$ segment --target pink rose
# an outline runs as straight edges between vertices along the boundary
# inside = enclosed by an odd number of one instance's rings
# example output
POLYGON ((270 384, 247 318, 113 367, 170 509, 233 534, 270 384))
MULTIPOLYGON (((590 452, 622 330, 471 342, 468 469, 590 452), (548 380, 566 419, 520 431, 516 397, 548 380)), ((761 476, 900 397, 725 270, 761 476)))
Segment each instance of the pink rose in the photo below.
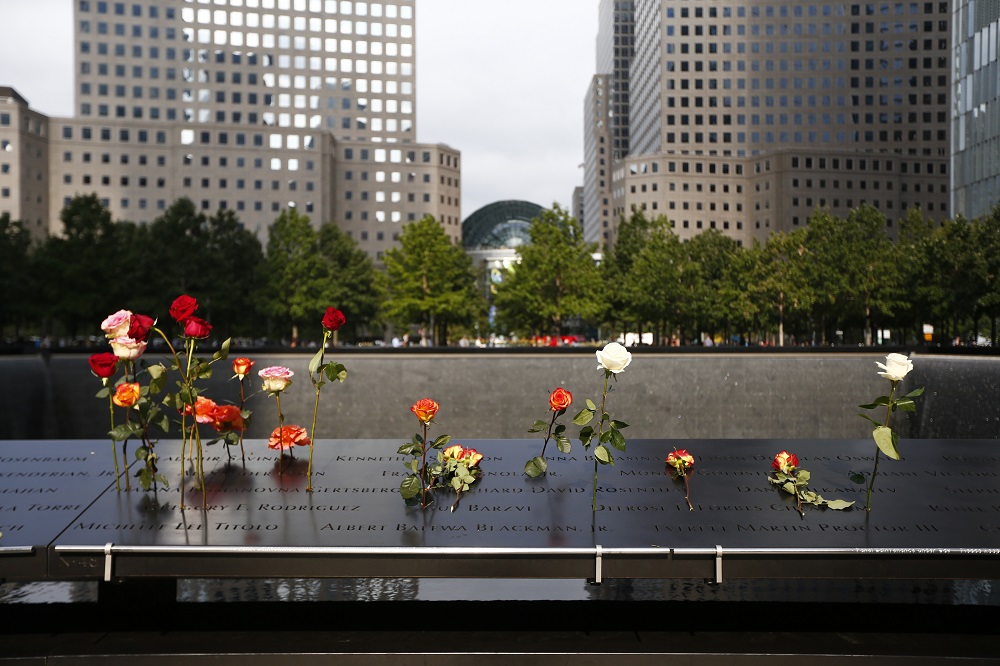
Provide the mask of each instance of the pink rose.
POLYGON ((127 310, 121 310, 105 318, 100 327, 105 333, 108 338, 115 338, 128 335, 132 313, 127 310))
POLYGON ((259 371, 258 374, 263 380, 263 390, 273 393, 279 393, 288 387, 292 382, 291 378, 294 374, 289 368, 281 366, 270 366, 259 371))

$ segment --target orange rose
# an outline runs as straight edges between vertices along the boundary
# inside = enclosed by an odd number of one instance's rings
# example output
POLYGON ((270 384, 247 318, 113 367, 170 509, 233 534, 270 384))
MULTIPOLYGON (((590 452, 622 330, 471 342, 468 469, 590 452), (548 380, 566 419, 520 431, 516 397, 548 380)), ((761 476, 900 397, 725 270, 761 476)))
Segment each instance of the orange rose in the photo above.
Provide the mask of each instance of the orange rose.
POLYGON ((426 425, 432 421, 439 408, 438 403, 428 398, 421 399, 411 407, 411 411, 415 414, 420 421, 426 425))
POLYGON ((561 387, 555 389, 550 396, 549 403, 552 411, 562 411, 567 409, 572 403, 572 394, 561 387))
POLYGON ((137 383, 123 383, 116 387, 112 400, 114 404, 120 407, 129 408, 135 405, 138 401, 141 395, 140 385, 137 383))
POLYGON ((472 468, 478 465, 484 456, 474 449, 465 449, 461 459, 465 464, 467 468, 472 468))
POLYGON ((211 427, 217 431, 222 432, 226 430, 243 431, 245 426, 240 409, 234 405, 217 405, 212 412, 212 418, 211 427))
POLYGON ((211 423, 215 420, 213 415, 218 406, 215 402, 202 396, 197 396, 193 411, 191 405, 185 405, 183 412, 184 416, 190 416, 194 414, 197 423, 211 423))
POLYGON ((284 451, 289 450, 294 446, 309 446, 311 441, 305 428, 295 425, 288 425, 274 430, 270 436, 268 443, 269 449, 284 451))
POLYGON ((234 373, 235 376, 242 380, 250 371, 255 364, 255 362, 245 357, 239 357, 234 359, 232 364, 234 373))
POLYGON ((793 474, 799 463, 796 455, 783 450, 776 455, 772 465, 774 469, 789 475, 793 474))
POLYGON ((676 469, 680 473, 682 474, 695 465, 695 459, 690 453, 683 449, 672 451, 666 458, 666 463, 676 469))

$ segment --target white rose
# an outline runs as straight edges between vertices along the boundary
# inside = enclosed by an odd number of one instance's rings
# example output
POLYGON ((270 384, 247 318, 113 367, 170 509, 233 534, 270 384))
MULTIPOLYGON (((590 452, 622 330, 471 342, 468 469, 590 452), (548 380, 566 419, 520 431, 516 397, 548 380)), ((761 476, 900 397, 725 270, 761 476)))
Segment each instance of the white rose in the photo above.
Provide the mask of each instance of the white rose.
POLYGON ((605 346, 604 349, 596 352, 596 356, 599 364, 598 369, 603 369, 616 374, 621 372, 631 363, 631 354, 624 346, 616 342, 612 342, 605 346))
POLYGON ((877 373, 882 377, 895 382, 901 381, 913 368, 913 364, 906 355, 895 353, 887 355, 885 364, 878 362, 875 363, 884 371, 877 373))

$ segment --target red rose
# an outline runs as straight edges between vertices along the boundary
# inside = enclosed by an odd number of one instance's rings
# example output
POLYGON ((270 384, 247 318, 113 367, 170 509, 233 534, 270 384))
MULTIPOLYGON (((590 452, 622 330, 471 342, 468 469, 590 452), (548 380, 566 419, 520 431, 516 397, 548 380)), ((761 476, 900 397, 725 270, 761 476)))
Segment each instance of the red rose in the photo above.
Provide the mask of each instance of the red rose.
POLYGON ((198 303, 195 299, 187 295, 180 295, 173 303, 170 307, 169 313, 179 324, 193 315, 198 308, 198 303))
POLYGON ((133 314, 130 321, 130 327, 126 336, 140 342, 147 342, 153 326, 155 325, 155 320, 145 315, 137 314, 133 314))
POLYGON ((190 316, 183 322, 184 328, 184 337, 190 338, 203 339, 209 337, 213 326, 206 321, 198 317, 190 316))
POLYGON ((562 411, 567 409, 572 403, 572 394, 561 387, 559 387, 552 392, 549 400, 551 411, 562 411))
POLYGON ((695 465, 695 459, 686 449, 680 449, 672 452, 666 457, 666 463, 674 468, 680 473, 684 473, 689 469, 695 465))
POLYGON ((341 327, 346 321, 344 314, 338 309, 332 307, 328 307, 322 321, 322 324, 325 329, 331 331, 335 331, 341 327))
POLYGON ((411 410, 423 424, 429 424, 433 419, 439 408, 439 404, 429 398, 419 399, 419 401, 411 406, 411 410))
POLYGON ((113 375, 116 369, 118 358, 115 354, 108 352, 92 354, 88 361, 93 372, 96 376, 102 379, 108 379, 113 375))

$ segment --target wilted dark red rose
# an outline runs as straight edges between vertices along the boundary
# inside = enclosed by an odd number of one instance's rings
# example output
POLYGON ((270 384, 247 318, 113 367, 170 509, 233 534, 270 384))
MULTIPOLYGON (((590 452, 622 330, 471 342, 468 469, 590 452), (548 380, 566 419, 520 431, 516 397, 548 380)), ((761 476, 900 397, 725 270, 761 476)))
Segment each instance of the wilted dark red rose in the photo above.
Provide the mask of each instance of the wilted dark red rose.
POLYGON ((143 342, 147 342, 150 334, 155 323, 154 319, 145 315, 137 314, 133 314, 130 321, 130 327, 127 336, 137 341, 143 342))
POLYGON ((198 303, 195 299, 185 294, 178 297, 169 308, 169 313, 172 318, 179 323, 184 322, 187 318, 191 317, 198 308, 198 303))
POLYGON ((200 339, 207 338, 211 333, 213 326, 203 319, 196 317, 190 316, 183 322, 184 328, 184 336, 188 338, 193 338, 200 339))
POLYGON ((324 328, 330 331, 335 331, 341 327, 346 322, 346 318, 340 310, 332 307, 328 307, 322 321, 322 324, 324 328))
POLYGON ((118 360, 118 358, 115 354, 108 352, 92 354, 88 360, 93 373, 98 377, 104 379, 108 379, 114 374, 118 360))

